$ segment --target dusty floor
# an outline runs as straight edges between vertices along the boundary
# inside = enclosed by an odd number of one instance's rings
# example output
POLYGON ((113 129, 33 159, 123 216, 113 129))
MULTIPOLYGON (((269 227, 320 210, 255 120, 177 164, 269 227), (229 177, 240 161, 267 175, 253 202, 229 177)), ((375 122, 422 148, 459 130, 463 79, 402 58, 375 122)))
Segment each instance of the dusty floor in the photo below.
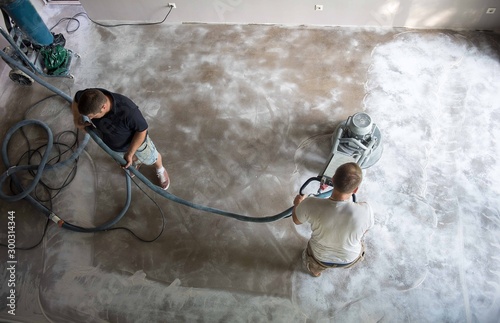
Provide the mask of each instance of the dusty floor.
MULTIPOLYGON (((217 25, 172 25, 101 28, 80 17, 81 27, 67 37, 67 47, 82 55, 71 67, 76 79, 49 79, 50 83, 72 96, 78 89, 101 87, 127 95, 137 103, 149 123, 151 136, 164 156, 172 181, 170 193, 196 203, 255 217, 274 215, 288 208, 304 180, 321 172, 331 147, 331 135, 336 125, 358 111, 368 111, 384 135, 384 153, 379 163, 368 169, 357 199, 369 201, 374 209, 376 224, 366 237, 368 252, 364 262, 349 270, 332 270, 315 279, 301 270, 300 255, 310 234, 307 225, 296 227, 289 218, 270 223, 248 223, 188 208, 158 196, 140 184, 152 201, 134 184, 132 206, 117 226, 127 227, 143 239, 154 239, 161 230, 163 219, 153 199, 164 212, 165 230, 155 242, 142 242, 123 230, 95 234, 75 233, 50 224, 41 245, 30 251, 17 250, 16 287, 16 318, 7 313, 7 248, 0 247, 0 269, 2 273, 0 319, 27 322, 157 322, 161 321, 286 322, 500 322, 500 164, 498 160, 500 149, 500 37, 492 33, 382 29, 217 25)), ((125 180, 122 170, 92 141, 79 161, 75 180, 54 199, 53 210, 64 220, 83 226, 95 226, 115 217, 125 201, 125 180)), ((46 121, 56 134, 73 128, 69 105, 61 98, 51 98, 30 109, 37 101, 53 94, 41 86, 22 87, 8 80, 8 67, 1 76, 0 119, 2 140, 10 127, 25 117, 46 121)), ((16 242, 18 247, 34 245, 42 235, 46 219, 26 202, 0 202, 0 241, 6 241, 8 211, 16 211, 16 242)), ((56 9, 43 13, 48 27, 80 10, 76 6, 61 12, 56 9)), ((14 161, 26 147, 21 135, 16 135, 9 148, 14 161)), ((67 173, 46 172, 46 181, 63 181, 67 173)), ((36 146, 45 137, 36 129, 26 130, 36 146)), ((143 168, 142 172, 154 182, 153 169, 143 168)), ((70 134, 60 140, 71 142, 70 134)), ((53 30, 62 33, 64 25, 53 30)))

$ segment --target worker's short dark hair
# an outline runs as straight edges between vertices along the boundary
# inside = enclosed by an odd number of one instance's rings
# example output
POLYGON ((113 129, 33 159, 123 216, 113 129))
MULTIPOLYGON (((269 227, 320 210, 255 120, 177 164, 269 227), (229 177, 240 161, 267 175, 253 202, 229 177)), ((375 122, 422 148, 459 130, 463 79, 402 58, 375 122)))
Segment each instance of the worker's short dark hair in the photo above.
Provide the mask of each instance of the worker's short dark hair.
POLYGON ((351 163, 346 163, 338 167, 334 175, 333 180, 334 188, 340 192, 345 194, 351 193, 361 184, 362 178, 362 171, 358 164, 354 162, 349 162, 351 163))
POLYGON ((107 101, 107 99, 104 93, 97 89, 88 89, 83 91, 78 101, 78 110, 80 114, 85 115, 96 114, 100 112, 102 107, 107 101))

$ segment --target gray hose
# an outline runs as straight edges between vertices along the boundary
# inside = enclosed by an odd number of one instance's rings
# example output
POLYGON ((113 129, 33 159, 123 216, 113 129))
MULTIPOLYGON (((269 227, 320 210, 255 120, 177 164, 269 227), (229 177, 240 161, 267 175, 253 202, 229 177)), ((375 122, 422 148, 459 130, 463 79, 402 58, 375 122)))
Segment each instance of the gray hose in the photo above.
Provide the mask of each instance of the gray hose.
MULTIPOLYGON (((153 191, 162 196, 177 203, 196 209, 236 219, 241 221, 263 223, 276 221, 291 215, 293 207, 291 207, 284 211, 275 215, 263 217, 254 217, 242 215, 213 208, 193 203, 178 197, 168 192, 153 184, 132 166, 131 165, 128 169, 133 173, 145 184, 153 191)), ((46 82, 24 67, 9 57, 2 51, 0 51, 0 55, 9 63, 14 65, 31 77, 40 84, 62 97, 71 103, 72 99, 68 95, 46 82)), ((115 160, 122 165, 126 164, 124 159, 109 148, 94 131, 91 127, 87 127, 86 130, 88 134, 95 142, 115 160)), ((91 229, 86 229, 63 222, 62 226, 71 230, 88 232, 85 230, 93 230, 91 229)), ((127 205, 129 205, 129 192, 131 188, 130 178, 127 181, 127 205)), ((22 194, 26 197, 27 193, 23 192, 22 194)), ((2 178, 7 175, 3 173, 2 178)), ((318 196, 323 197, 324 193, 318 196)), ((31 184, 30 187, 35 185, 31 184)))
MULTIPOLYGON (((140 180, 156 193, 166 198, 175 202, 189 207, 208 212, 232 218, 237 220, 249 222, 257 222, 261 223, 266 222, 272 222, 291 215, 292 207, 282 212, 272 216, 262 217, 252 217, 229 212, 205 206, 197 204, 187 201, 172 194, 151 183, 149 180, 132 166, 128 168, 140 180)), ((126 165, 126 161, 122 157, 118 155, 107 146, 95 132, 91 127, 87 127, 86 129, 94 141, 116 161, 122 165, 126 165)))
POLYGON ((77 150, 75 150, 69 158, 62 162, 57 163, 53 165, 48 165, 47 161, 53 146, 53 134, 49 127, 43 122, 36 120, 23 120, 9 129, 3 142, 1 151, 2 159, 7 169, 0 177, 0 187, 3 187, 4 183, 8 177, 11 177, 17 188, 21 193, 14 195, 7 195, 0 189, 0 198, 12 202, 22 199, 26 199, 49 218, 53 220, 57 218, 57 223, 63 227, 76 231, 83 232, 90 232, 103 231, 108 229, 119 221, 125 214, 130 206, 131 198, 131 182, 129 176, 126 177, 127 191, 127 197, 125 205, 119 214, 113 219, 105 223, 94 228, 83 228, 61 220, 50 210, 38 201, 29 195, 33 191, 40 180, 45 169, 55 169, 66 165, 75 161, 81 153, 91 137, 87 134, 77 150), (13 134, 21 128, 28 125, 37 125, 41 127, 46 131, 47 137, 47 142, 46 149, 39 164, 37 165, 30 165, 12 166, 8 154, 8 146, 13 134), (23 171, 36 170, 36 176, 28 187, 23 187, 17 177, 16 173, 23 171))

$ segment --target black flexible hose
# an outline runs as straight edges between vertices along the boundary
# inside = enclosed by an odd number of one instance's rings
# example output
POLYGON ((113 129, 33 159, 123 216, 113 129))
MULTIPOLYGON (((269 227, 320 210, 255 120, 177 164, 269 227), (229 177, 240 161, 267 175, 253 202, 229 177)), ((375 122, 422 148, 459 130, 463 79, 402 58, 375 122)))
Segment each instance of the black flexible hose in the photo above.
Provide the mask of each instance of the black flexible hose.
POLYGON ((301 187, 299 191, 300 196, 301 195, 304 195, 303 190, 313 181, 321 181, 321 177, 319 176, 315 177, 312 177, 307 180, 304 183, 301 187))
MULTIPOLYGON (((318 181, 321 182, 321 176, 315 176, 317 177, 312 177, 307 180, 301 187, 299 191, 300 196, 301 195, 304 195, 303 191, 310 183, 314 181, 318 181)), ((324 198, 328 196, 332 193, 332 190, 321 193, 317 194, 314 196, 316 197, 324 198)), ((352 201, 355 202, 356 202, 356 196, 354 192, 352 195, 352 201)))

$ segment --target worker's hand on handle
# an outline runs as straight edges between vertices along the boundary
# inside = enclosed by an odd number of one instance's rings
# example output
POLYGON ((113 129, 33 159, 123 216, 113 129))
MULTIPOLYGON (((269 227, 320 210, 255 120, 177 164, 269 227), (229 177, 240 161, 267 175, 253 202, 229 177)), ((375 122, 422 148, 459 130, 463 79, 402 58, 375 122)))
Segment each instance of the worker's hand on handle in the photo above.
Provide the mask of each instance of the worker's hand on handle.
POLYGON ((77 116, 79 117, 75 117, 74 120, 75 127, 81 130, 85 130, 83 129, 88 126, 92 126, 93 125, 89 122, 85 121, 84 120, 82 116, 77 116))
POLYGON ((133 161, 133 154, 131 154, 127 152, 127 153, 124 154, 124 158, 126 162, 126 164, 121 168, 125 168, 125 169, 132 165, 133 161))
POLYGON ((83 115, 81 115, 78 109, 78 105, 74 100, 71 105, 72 115, 73 113, 74 123, 76 128, 82 130, 84 130, 85 127, 90 126, 93 124, 87 120, 85 120, 83 115))
POLYGON ((293 203, 294 205, 295 206, 296 206, 302 202, 306 197, 305 195, 298 194, 295 198, 293 203))

